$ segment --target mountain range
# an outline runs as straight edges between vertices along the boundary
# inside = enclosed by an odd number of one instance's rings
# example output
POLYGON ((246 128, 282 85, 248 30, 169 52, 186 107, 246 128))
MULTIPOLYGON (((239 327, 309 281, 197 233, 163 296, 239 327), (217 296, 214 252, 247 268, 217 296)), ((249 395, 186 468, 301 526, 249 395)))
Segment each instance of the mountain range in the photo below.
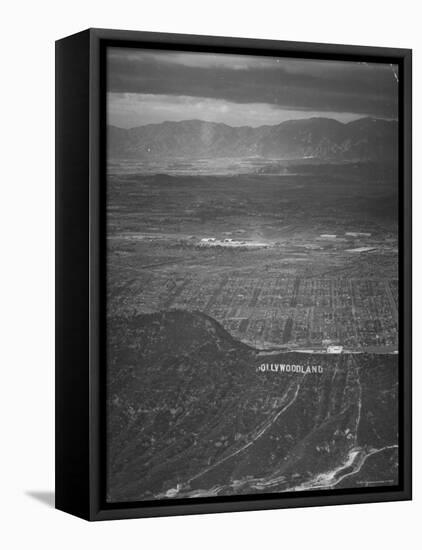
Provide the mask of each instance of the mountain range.
POLYGON ((108 125, 107 147, 109 159, 151 159, 155 160, 173 158, 193 159, 204 158, 240 158, 257 157, 283 159, 294 159, 313 158, 324 161, 356 160, 361 161, 369 160, 376 161, 392 160, 397 156, 398 146, 398 121, 370 118, 363 118, 347 123, 328 118, 311 118, 307 119, 285 121, 277 125, 231 127, 225 124, 198 120, 169 121, 126 129, 108 125))

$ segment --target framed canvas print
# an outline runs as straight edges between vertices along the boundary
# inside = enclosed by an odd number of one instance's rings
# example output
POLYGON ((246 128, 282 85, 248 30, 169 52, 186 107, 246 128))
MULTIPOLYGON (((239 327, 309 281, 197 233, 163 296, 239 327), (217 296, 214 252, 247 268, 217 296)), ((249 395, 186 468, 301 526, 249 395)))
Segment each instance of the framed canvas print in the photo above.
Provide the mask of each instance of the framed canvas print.
POLYGON ((402 500, 411 499, 411 50, 91 29, 56 42, 57 321, 56 348, 56 507, 90 520, 402 500))

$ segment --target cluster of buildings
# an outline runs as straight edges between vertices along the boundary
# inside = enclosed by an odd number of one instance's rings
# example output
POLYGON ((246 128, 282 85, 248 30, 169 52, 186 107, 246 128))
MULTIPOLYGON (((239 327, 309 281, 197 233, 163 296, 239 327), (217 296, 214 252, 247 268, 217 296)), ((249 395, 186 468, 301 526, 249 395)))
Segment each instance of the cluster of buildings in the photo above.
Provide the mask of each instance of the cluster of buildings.
POLYGON ((208 237, 204 238, 201 238, 199 242, 199 247, 229 247, 240 248, 244 247, 249 248, 264 248, 270 246, 268 243, 262 242, 252 241, 238 240, 230 238, 226 238, 220 239, 213 237, 208 237))
POLYGON ((284 347, 292 349, 305 347, 324 350, 328 353, 341 353, 344 349, 361 350, 367 348, 397 348, 397 285, 395 280, 343 279, 269 276, 225 275, 174 279, 163 275, 151 279, 148 285, 141 286, 131 304, 139 311, 178 309, 204 312, 217 320, 236 338, 259 348, 284 347))

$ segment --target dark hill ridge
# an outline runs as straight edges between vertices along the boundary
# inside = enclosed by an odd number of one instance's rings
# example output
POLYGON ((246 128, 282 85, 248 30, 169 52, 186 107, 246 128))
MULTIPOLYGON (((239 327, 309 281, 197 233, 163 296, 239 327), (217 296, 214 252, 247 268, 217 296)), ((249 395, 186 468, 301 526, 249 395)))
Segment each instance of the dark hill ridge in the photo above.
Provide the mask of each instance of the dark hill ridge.
POLYGON ((109 501, 257 493, 336 487, 357 487, 373 483, 395 484, 397 480, 397 356, 363 354, 327 356, 292 353, 259 357, 253 349, 236 341, 215 321, 200 312, 171 311, 109 320, 107 397, 108 483, 107 497, 109 501), (309 366, 316 362, 323 367, 323 374, 258 372, 257 366, 263 363, 277 363, 309 366))
POLYGON ((346 124, 330 118, 310 118, 302 120, 290 120, 274 126, 248 127, 232 127, 225 124, 195 120, 190 120, 147 125, 129 129, 124 129, 113 126, 108 126, 108 154, 111 159, 123 158, 154 159, 182 158, 187 159, 210 158, 243 158, 256 156, 267 158, 290 159, 314 158, 318 160, 391 160, 397 156, 398 138, 398 122, 371 118, 363 118, 346 124))

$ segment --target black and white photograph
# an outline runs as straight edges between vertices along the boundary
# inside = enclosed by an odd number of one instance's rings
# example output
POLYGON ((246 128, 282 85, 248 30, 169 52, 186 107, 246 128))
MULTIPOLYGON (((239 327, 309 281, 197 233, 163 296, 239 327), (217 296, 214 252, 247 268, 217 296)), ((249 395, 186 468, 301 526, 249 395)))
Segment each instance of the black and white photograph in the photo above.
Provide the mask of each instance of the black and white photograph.
POLYGON ((69 550, 132 548, 186 550, 305 548, 319 550, 414 549, 422 511, 422 476, 417 474, 422 458, 419 335, 422 294, 418 283, 422 260, 422 171, 417 152, 421 140, 422 36, 415 2, 404 0, 398 5, 356 0, 345 8, 333 0, 236 2, 183 0, 142 3, 73 0, 72 4, 24 0, 4 7, 2 113, 2 338, 3 394, 0 400, 3 438, 0 549, 69 550))
POLYGON ((399 179, 399 65, 385 62, 270 56, 108 46, 106 52, 106 345, 106 502, 110 504, 324 491, 354 491, 399 487, 400 438, 399 429, 400 388, 399 179))

